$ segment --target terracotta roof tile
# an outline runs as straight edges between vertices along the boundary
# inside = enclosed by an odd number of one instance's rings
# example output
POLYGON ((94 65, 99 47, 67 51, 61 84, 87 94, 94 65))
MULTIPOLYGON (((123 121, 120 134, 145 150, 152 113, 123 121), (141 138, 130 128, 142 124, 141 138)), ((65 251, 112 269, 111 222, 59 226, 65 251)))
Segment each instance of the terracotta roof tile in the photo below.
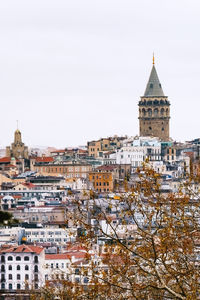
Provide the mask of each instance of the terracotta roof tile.
POLYGON ((1 158, 0 159, 0 163, 10 163, 11 157, 3 157, 1 158))
POLYGON ((42 162, 53 162, 54 161, 53 157, 36 157, 36 161, 37 163, 42 162))
POLYGON ((33 253, 40 254, 43 250, 43 248, 41 247, 30 245, 22 245, 18 246, 11 246, 10 248, 2 249, 1 247, 0 252, 13 253, 33 253))
POLYGON ((67 254, 46 254, 45 257, 46 260, 50 260, 53 259, 51 260, 62 259, 68 259, 71 257, 67 254))

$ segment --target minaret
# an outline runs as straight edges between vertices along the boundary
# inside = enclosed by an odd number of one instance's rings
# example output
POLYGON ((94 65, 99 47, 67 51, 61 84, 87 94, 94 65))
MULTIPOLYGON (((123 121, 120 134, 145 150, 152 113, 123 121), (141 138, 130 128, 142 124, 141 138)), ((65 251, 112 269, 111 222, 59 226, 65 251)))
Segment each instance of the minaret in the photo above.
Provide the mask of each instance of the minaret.
POLYGON ((169 130, 170 108, 170 102, 168 101, 168 97, 164 95, 161 84, 158 77, 155 66, 155 60, 153 54, 153 64, 151 72, 146 88, 144 95, 139 102, 139 116, 140 136, 154 136, 159 138, 164 141, 169 141, 169 130))

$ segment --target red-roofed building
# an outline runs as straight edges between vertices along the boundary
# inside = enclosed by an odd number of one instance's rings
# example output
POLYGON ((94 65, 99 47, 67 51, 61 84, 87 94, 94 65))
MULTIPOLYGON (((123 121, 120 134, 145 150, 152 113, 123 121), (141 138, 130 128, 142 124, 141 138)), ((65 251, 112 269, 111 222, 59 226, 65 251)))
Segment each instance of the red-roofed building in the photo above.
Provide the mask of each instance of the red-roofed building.
POLYGON ((8 172, 11 172, 10 176, 18 173, 18 171, 23 171, 24 167, 24 166, 23 162, 13 157, 5 156, 7 157, 4 157, 0 158, 0 170, 8 172))
POLYGON ((44 266, 45 258, 44 249, 41 247, 30 245, 18 245, 14 246, 6 246, 0 248, 1 264, 0 277, 1 275, 1 287, 0 285, 1 290, 23 290, 28 288, 31 289, 31 288, 38 289, 44 285, 45 281, 45 270, 44 266))

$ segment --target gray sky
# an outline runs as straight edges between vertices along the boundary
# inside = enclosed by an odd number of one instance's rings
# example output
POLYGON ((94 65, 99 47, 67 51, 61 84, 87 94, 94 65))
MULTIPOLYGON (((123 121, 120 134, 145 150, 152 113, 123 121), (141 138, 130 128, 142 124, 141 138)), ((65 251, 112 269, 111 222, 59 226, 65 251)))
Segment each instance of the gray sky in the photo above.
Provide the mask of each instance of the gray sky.
POLYGON ((138 105, 139 97, 143 95, 152 65, 152 52, 155 51, 156 67, 164 92, 168 96, 171 103, 171 113, 170 136, 174 139, 183 141, 199 137, 200 83, 200 0, 187 0, 80 0, 22 0, 0 0, 0 101, 1 105, 0 132, 0 147, 10 144, 13 140, 13 134, 16 127, 16 119, 20 120, 20 128, 22 132, 23 140, 27 145, 39 145, 60 147, 81 145, 90 140, 115 134, 122 135, 126 134, 133 135, 138 134, 138 105))

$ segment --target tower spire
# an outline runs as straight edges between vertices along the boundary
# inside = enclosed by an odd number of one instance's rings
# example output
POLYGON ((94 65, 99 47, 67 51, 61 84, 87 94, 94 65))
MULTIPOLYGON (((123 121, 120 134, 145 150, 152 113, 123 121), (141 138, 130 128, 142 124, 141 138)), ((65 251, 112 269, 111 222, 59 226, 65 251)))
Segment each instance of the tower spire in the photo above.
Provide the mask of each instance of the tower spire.
POLYGON ((155 64, 155 60, 154 51, 153 54, 153 66, 155 64))
POLYGON ((153 97, 155 96, 160 97, 164 96, 164 95, 160 81, 158 77, 156 69, 154 63, 155 65, 155 58, 153 54, 153 64, 149 79, 148 81, 144 95, 144 96, 149 97, 153 97))

